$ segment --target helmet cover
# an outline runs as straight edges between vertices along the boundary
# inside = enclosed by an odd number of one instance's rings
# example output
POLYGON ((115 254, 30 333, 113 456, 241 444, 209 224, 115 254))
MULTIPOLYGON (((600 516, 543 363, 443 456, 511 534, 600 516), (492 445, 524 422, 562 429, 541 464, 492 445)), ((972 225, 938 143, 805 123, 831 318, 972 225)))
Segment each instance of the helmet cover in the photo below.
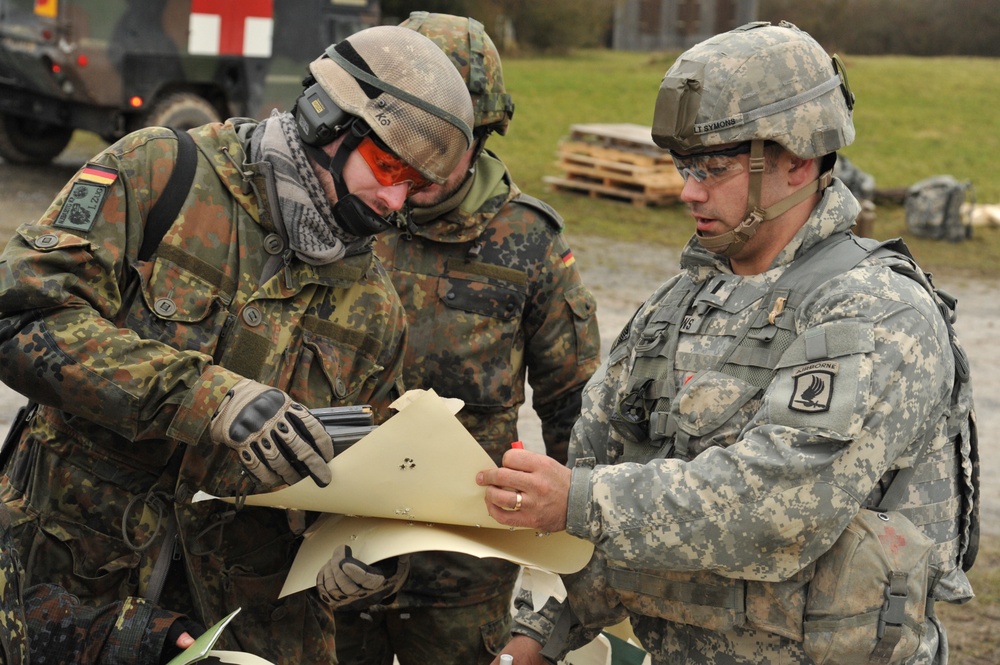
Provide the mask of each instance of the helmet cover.
POLYGON ((709 147, 754 140, 774 141, 801 159, 815 158, 835 151, 851 143, 855 135, 852 117, 853 99, 840 58, 830 55, 809 35, 786 21, 774 26, 766 22, 755 22, 705 40, 683 53, 665 74, 660 87, 654 112, 652 139, 661 147, 680 152, 698 151, 709 147))
POLYGON ((450 59, 463 78, 471 95, 474 109, 474 128, 486 127, 505 135, 514 111, 513 101, 505 89, 500 55, 493 41, 485 31, 483 24, 475 19, 423 11, 414 11, 400 26, 414 30, 432 40, 450 59))
POLYGON ((391 150, 433 182, 443 184, 471 144, 473 112, 465 82, 450 61, 432 41, 414 31, 396 26, 378 26, 363 30, 328 48, 324 55, 310 63, 309 69, 316 81, 342 110, 363 120, 391 150))

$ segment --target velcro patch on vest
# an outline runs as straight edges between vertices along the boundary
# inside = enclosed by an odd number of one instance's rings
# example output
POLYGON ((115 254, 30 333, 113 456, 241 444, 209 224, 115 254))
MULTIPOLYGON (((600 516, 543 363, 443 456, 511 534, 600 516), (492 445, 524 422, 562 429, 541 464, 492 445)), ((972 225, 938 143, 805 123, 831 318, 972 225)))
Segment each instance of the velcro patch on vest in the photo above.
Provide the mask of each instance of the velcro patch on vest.
POLYGON ((86 233, 91 230, 98 215, 108 190, 108 186, 91 182, 87 182, 80 178, 73 185, 67 197, 53 226, 67 229, 73 231, 86 233))
POLYGON ((788 408, 792 410, 807 413, 821 413, 829 411, 832 400, 834 387, 834 379, 839 370, 839 363, 828 361, 811 364, 794 370, 793 375, 794 385, 788 408))

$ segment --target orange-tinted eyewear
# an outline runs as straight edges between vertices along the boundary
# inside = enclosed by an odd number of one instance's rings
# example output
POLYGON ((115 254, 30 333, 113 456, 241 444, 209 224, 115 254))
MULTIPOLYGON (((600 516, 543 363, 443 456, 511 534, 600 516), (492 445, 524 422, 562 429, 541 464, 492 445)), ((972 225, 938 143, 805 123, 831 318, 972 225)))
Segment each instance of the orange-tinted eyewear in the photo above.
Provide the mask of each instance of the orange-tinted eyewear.
POLYGON ((384 186, 394 186, 400 184, 408 184, 410 193, 415 193, 426 189, 435 183, 429 180, 413 167, 391 152, 376 143, 371 136, 366 136, 356 148, 370 168, 378 182, 384 186))

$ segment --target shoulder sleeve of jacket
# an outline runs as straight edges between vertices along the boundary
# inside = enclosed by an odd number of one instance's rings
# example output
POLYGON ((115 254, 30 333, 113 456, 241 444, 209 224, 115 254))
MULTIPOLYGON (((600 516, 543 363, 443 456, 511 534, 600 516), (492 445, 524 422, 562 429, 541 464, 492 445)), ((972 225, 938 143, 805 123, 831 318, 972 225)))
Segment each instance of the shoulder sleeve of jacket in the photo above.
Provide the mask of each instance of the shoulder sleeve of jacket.
POLYGON ((560 232, 564 229, 565 223, 560 214, 550 205, 542 200, 522 192, 512 201, 529 207, 539 212, 545 220, 556 232, 560 232))

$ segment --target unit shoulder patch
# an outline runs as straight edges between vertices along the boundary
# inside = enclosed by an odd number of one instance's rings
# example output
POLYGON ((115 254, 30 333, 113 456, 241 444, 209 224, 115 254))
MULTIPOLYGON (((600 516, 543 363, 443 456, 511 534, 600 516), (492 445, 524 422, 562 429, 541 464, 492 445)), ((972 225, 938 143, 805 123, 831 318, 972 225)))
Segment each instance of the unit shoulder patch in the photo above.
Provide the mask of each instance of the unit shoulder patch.
POLYGON ((80 172, 67 197, 53 226, 84 233, 89 232, 92 228, 110 185, 117 179, 118 173, 114 169, 94 164, 87 164, 80 172))
POLYGON ((791 410, 808 413, 821 413, 829 411, 833 395, 835 377, 839 370, 839 364, 835 362, 825 361, 798 368, 793 373, 794 385, 788 407, 791 410))

